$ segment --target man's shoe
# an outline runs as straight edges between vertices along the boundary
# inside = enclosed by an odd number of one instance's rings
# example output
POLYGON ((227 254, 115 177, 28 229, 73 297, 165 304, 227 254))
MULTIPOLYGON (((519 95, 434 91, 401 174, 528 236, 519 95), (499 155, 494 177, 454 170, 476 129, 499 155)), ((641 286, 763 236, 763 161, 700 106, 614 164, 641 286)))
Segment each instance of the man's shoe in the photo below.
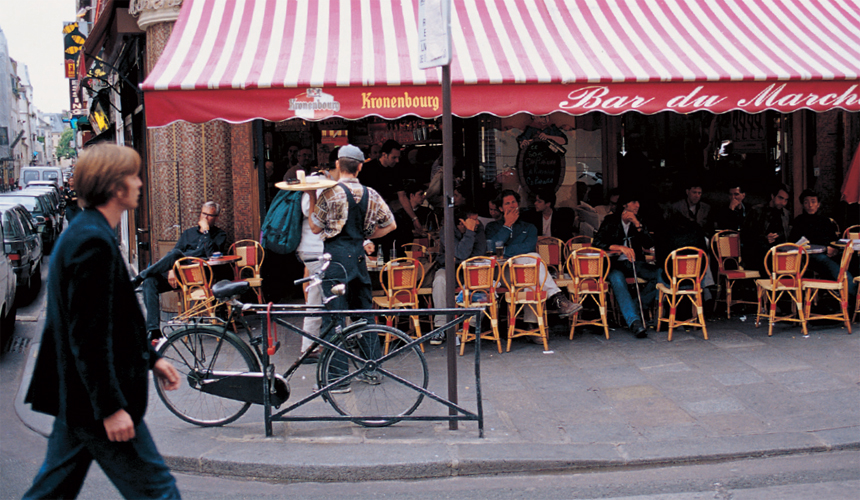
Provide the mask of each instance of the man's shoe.
POLYGON ((432 337, 429 342, 432 345, 439 345, 443 344, 444 341, 446 336, 445 332, 440 332, 432 337))
POLYGON ((136 290, 141 286, 144 280, 143 279, 140 275, 138 275, 131 279, 132 288, 136 290))
POLYGON ((629 330, 635 337, 640 339, 647 338, 647 329, 642 322, 642 321, 637 319, 630 325, 629 330))
POLYGON ((557 310, 560 317, 563 318, 567 317, 577 312, 582 309, 582 305, 571 301, 564 295, 564 292, 560 292, 549 298, 548 302, 551 307, 557 310))
POLYGON ((302 360, 302 364, 317 364, 319 359, 320 354, 318 350, 315 350, 302 360))

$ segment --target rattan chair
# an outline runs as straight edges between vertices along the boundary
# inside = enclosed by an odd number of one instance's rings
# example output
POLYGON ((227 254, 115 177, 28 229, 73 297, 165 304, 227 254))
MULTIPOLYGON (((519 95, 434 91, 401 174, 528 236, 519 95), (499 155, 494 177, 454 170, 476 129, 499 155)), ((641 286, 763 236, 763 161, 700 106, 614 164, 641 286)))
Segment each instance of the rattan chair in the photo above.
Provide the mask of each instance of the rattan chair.
POLYGON ((769 319, 768 336, 772 336, 773 324, 778 321, 797 322, 801 324, 803 334, 807 335, 807 328, 803 304, 803 275, 808 265, 808 260, 805 250, 800 246, 790 243, 785 243, 771 248, 767 253, 764 260, 765 268, 768 278, 756 280, 758 303, 756 318, 756 327, 758 327, 762 317, 769 319), (777 302, 786 295, 792 300, 793 315, 776 315, 777 302), (767 308, 767 312, 762 313, 762 307, 767 308))
POLYGON ((211 291, 212 269, 204 260, 194 257, 184 257, 177 260, 173 266, 174 275, 179 285, 180 307, 180 314, 172 321, 181 321, 200 316, 214 317, 216 301, 211 291))
POLYGON ((584 320, 580 317, 584 309, 576 312, 571 317, 570 339, 572 340, 577 326, 587 325, 602 326, 607 340, 609 339, 609 332, 607 318, 607 299, 609 292, 609 284, 606 279, 610 270, 609 256, 602 250, 592 247, 583 247, 573 251, 566 261, 568 272, 572 277, 572 284, 568 285, 568 290, 571 295, 571 300, 584 306, 589 298, 598 307, 599 317, 592 320, 584 320))
POLYGON ((665 262, 664 268, 669 280, 668 286, 661 283, 657 283, 658 297, 657 331, 659 332, 662 323, 668 323, 668 341, 672 340, 674 328, 678 326, 689 326, 702 328, 704 339, 708 341, 708 337, 703 310, 702 288, 701 284, 708 267, 708 257, 704 251, 695 247, 683 247, 670 253, 665 262), (694 310, 694 316, 686 321, 677 321, 677 308, 687 298, 694 310), (663 318, 663 309, 664 299, 669 303, 669 318, 663 318))
POLYGON ((555 276, 559 278, 563 278, 565 259, 565 243, 561 240, 557 238, 548 236, 538 237, 536 248, 537 251, 547 268, 555 270, 555 276))
POLYGON ((737 231, 729 230, 723 230, 716 233, 711 240, 711 249, 718 265, 717 288, 716 298, 714 305, 715 312, 719 301, 726 302, 727 317, 730 318, 732 306, 738 304, 757 304, 757 302, 732 299, 732 295, 735 284, 744 280, 756 280, 761 277, 759 271, 744 269, 741 262, 741 250, 740 235, 737 231), (721 282, 725 287, 725 298, 720 298, 722 289, 721 282))
POLYGON ((511 343, 514 338, 526 336, 537 336, 542 342, 544 349, 548 350, 546 301, 547 297, 544 287, 547 274, 544 274, 544 279, 540 280, 540 267, 543 263, 539 257, 528 254, 522 254, 508 259, 503 266, 502 275, 507 290, 506 297, 509 315, 507 352, 510 351, 511 343), (516 317, 527 309, 533 310, 537 320, 537 329, 516 328, 516 317))
POLYGON ((265 257, 265 251, 263 247, 259 242, 252 240, 239 240, 229 247, 229 254, 236 255, 241 258, 235 264, 235 280, 247 281, 256 295, 259 303, 264 303, 262 288, 261 266, 265 257))
MULTIPOLYGON (((385 295, 372 297, 375 306, 381 309, 416 309, 420 308, 418 290, 423 282, 424 276, 424 268, 419 260, 412 258, 398 258, 385 263, 380 273, 380 282, 385 295)), ((412 337, 417 339, 422 336, 418 315, 409 317, 412 323, 412 337)), ((384 354, 388 353, 391 335, 386 333, 384 341, 384 354)), ((387 326, 393 326, 397 320, 397 316, 385 316, 387 326)), ((423 343, 420 347, 423 351, 423 343)))
POLYGON ((813 279, 803 279, 803 288, 805 295, 805 321, 820 320, 839 320, 843 321, 850 335, 851 328, 848 309, 849 305, 848 284, 846 273, 854 251, 852 242, 848 242, 844 248, 837 280, 813 279), (831 314, 811 314, 812 303, 818 295, 819 291, 825 291, 840 303, 840 312, 831 314))
POLYGON ((483 340, 492 340, 496 342, 499 353, 503 351, 498 326, 498 302, 496 296, 497 288, 501 275, 501 268, 495 258, 488 258, 479 256, 468 259, 460 264, 457 270, 457 279, 463 298, 456 305, 464 307, 484 307, 484 317, 489 320, 490 328, 477 332, 480 325, 475 325, 476 333, 469 332, 471 319, 467 318, 463 323, 460 333, 460 355, 463 355, 466 342, 473 341, 478 337, 483 340))

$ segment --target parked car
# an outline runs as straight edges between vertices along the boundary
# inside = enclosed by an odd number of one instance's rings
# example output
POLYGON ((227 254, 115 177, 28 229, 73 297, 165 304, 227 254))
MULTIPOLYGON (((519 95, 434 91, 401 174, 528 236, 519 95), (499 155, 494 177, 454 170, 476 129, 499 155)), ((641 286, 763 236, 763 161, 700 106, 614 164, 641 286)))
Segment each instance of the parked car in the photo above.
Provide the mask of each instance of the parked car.
POLYGON ((48 199, 50 211, 54 217, 55 238, 62 231, 64 211, 63 208, 63 198, 55 188, 51 186, 37 186, 31 185, 18 193, 35 193, 44 194, 48 199))
POLYGON ((12 191, 14 192, 0 193, 0 202, 5 201, 10 204, 20 204, 35 217, 37 224, 37 231, 41 235, 44 247, 47 251, 52 246, 56 236, 55 219, 45 195, 36 192, 12 191))
POLYGON ((4 253, 11 261, 13 270, 17 279, 19 299, 25 302, 35 297, 41 287, 41 262, 43 254, 43 242, 33 222, 32 215, 20 204, 7 202, 4 198, 0 198, 0 216, 2 216, 2 226, 4 242, 4 253))
POLYGON ((26 166, 20 168, 19 182, 18 184, 21 188, 34 181, 51 181, 55 183, 58 188, 62 188, 63 182, 63 172, 61 167, 47 166, 26 166))
MULTIPOLYGON (((3 245, 0 249, 0 345, 5 345, 9 337, 14 331, 17 306, 16 302, 17 280, 12 262, 3 245)), ((0 213, 0 226, 4 226, 5 218, 3 213, 0 213)))
POLYGON ((37 188, 45 190, 46 192, 53 193, 52 196, 57 202, 58 206, 62 207, 64 202, 62 192, 64 188, 58 188, 54 182, 50 181, 34 181, 26 185, 25 189, 30 188, 37 188))

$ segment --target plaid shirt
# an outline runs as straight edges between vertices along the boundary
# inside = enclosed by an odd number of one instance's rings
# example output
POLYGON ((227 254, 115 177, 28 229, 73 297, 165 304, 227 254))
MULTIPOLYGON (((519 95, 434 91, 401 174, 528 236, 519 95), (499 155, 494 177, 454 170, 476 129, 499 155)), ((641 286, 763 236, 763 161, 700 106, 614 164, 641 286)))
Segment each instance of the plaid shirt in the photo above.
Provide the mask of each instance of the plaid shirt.
MULTIPOLYGON (((311 216, 312 221, 316 226, 324 228, 321 234, 323 240, 335 237, 340 233, 348 219, 348 203, 345 192, 340 187, 336 186, 323 191, 317 201, 315 210, 311 216)), ((394 217, 390 209, 379 194, 373 189, 368 187, 367 192, 369 197, 367 210, 364 222, 363 232, 366 239, 379 227, 386 227, 394 222, 394 217)), ((363 191, 358 179, 344 179, 340 181, 349 187, 357 204, 361 202, 363 191)))

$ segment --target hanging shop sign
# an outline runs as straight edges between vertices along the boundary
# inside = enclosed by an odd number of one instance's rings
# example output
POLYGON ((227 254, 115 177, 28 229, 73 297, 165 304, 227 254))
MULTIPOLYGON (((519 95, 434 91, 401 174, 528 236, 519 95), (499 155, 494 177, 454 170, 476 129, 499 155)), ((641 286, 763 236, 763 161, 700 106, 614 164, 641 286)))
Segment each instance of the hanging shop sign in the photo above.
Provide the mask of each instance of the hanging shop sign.
POLYGON ((64 57, 65 77, 69 79, 76 78, 80 52, 87 38, 79 31, 78 22, 65 22, 63 27, 64 49, 64 57))

